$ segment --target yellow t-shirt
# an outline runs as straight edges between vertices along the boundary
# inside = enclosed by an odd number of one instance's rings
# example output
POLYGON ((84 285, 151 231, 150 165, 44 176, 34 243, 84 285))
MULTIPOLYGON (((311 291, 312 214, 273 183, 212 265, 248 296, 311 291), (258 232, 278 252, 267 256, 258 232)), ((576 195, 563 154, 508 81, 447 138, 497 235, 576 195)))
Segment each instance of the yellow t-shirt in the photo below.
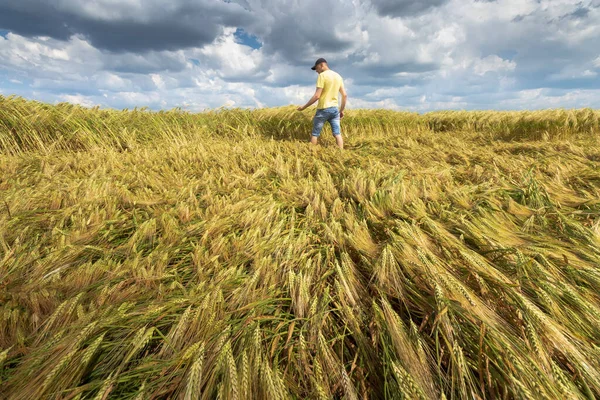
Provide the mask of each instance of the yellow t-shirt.
POLYGON ((317 109, 320 109, 332 107, 338 107, 338 95, 340 88, 344 88, 342 77, 337 73, 331 70, 327 70, 319 74, 317 81, 316 87, 323 89, 317 105, 317 109))

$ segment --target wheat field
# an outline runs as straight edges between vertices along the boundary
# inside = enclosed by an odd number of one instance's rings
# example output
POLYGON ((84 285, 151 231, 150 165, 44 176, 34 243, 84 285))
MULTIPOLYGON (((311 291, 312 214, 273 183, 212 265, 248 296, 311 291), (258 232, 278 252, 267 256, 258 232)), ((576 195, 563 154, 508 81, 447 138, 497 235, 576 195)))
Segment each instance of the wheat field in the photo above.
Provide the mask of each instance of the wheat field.
POLYGON ((51 105, 14 97, 0 97, 0 399, 600 399, 600 112, 590 109, 505 112, 489 111, 453 111, 422 114, 381 110, 348 110, 342 122, 345 150, 339 150, 326 127, 319 146, 308 145, 313 109, 300 113, 292 107, 252 110, 222 109, 193 114, 177 109, 168 111, 88 109, 65 103, 51 105))

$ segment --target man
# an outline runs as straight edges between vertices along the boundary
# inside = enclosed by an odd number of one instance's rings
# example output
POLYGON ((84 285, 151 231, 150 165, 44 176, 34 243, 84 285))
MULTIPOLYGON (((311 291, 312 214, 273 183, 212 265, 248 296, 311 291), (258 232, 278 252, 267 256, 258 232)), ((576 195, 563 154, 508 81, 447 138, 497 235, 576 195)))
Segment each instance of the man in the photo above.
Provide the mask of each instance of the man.
POLYGON ((313 126, 310 143, 316 146, 319 135, 326 120, 330 123, 334 137, 339 148, 343 150, 343 140, 341 135, 340 120, 343 116, 344 111, 347 99, 347 94, 345 90, 342 77, 337 73, 329 69, 326 59, 319 58, 311 69, 317 71, 318 75, 315 93, 306 105, 297 108, 298 111, 302 111, 310 106, 318 100, 317 109, 313 121, 313 126), (342 94, 341 105, 338 111, 338 92, 342 94))

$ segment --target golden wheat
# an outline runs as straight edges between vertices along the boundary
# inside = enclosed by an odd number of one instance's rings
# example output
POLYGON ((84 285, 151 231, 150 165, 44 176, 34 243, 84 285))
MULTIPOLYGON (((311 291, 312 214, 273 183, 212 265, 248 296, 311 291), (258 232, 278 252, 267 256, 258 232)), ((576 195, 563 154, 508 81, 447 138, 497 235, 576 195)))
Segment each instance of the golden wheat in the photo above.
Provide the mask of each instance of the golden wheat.
POLYGON ((166 111, 89 109, 64 103, 52 106, 15 97, 0 97, 0 394, 9 399, 98 398, 270 399, 285 398, 482 398, 600 398, 600 186, 599 112, 595 110, 485 111, 447 111, 422 114, 377 110, 349 110, 342 122, 346 150, 339 152, 327 128, 318 147, 309 147, 310 114, 287 107, 260 110, 222 109, 196 114, 175 110, 166 111))

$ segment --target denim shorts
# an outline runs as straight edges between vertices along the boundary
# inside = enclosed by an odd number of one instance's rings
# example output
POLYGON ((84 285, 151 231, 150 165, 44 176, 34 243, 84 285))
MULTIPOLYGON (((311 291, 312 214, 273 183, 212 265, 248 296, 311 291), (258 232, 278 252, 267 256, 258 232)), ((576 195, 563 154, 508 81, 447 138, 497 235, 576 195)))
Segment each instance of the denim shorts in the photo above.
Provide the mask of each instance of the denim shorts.
POLYGON ((335 107, 331 107, 317 110, 314 117, 313 122, 312 136, 319 137, 322 129, 326 121, 330 123, 332 130, 333 135, 336 136, 341 134, 340 125, 340 114, 338 108, 334 106, 335 107))

